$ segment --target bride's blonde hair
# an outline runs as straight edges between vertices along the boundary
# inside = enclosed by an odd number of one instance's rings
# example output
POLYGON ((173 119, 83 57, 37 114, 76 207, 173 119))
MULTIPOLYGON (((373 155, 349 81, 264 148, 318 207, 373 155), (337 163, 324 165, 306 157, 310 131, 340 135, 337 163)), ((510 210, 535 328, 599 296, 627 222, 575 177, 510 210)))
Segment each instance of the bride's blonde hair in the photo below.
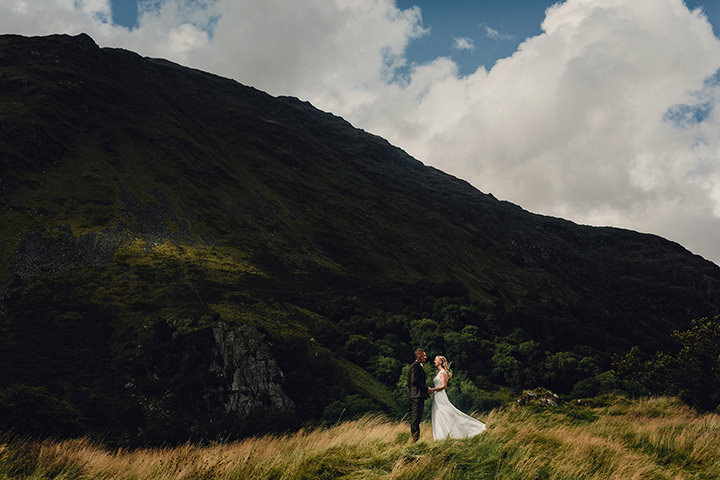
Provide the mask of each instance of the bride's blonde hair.
POLYGON ((449 367, 449 363, 445 357, 440 355, 436 357, 441 361, 441 367, 445 370, 446 370, 448 374, 448 378, 452 378, 452 373, 449 367))

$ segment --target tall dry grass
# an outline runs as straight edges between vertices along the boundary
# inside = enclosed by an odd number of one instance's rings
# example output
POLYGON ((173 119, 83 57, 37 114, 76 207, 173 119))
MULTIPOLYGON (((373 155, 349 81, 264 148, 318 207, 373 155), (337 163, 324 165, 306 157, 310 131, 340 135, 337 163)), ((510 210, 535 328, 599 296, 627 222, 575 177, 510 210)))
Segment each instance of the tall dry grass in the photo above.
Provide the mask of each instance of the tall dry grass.
POLYGON ((408 425, 373 416, 326 428, 300 431, 286 435, 251 438, 238 442, 205 446, 184 445, 180 447, 111 451, 85 439, 56 442, 11 441, 0 446, 0 479, 183 479, 275 479, 279 480, 312 479, 550 479, 555 480, 720 479, 720 415, 698 413, 674 399, 658 398, 636 401, 617 398, 594 407, 563 407, 555 409, 509 408, 494 411, 482 418, 488 425, 488 430, 477 438, 433 442, 429 424, 423 424, 420 442, 410 445, 408 425))

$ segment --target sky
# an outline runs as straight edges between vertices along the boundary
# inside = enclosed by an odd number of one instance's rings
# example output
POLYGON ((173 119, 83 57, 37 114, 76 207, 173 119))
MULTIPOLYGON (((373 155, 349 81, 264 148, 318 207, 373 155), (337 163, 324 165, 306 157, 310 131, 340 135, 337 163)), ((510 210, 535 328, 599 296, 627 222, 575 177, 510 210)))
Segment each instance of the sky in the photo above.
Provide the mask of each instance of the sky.
POLYGON ((720 111, 715 107, 720 98, 720 0, 266 0, 1 0, 0 5, 0 32, 30 35, 89 33, 100 46, 127 48, 146 56, 160 57, 237 80, 274 95, 293 95, 342 117, 360 128, 384 137, 424 163, 464 179, 482 191, 540 214, 562 217, 581 224, 614 226, 663 236, 720 265, 720 111))

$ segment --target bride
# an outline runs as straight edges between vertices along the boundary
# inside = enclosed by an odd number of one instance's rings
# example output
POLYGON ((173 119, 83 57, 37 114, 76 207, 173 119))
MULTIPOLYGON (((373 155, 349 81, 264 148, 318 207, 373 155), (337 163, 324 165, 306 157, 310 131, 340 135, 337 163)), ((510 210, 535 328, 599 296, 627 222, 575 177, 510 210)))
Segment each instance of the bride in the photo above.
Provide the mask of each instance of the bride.
POLYGON ((435 387, 428 390, 435 393, 432 406, 431 420, 434 441, 450 438, 458 439, 471 437, 481 433, 486 429, 485 424, 462 412, 452 405, 445 391, 448 381, 452 374, 448 366, 448 362, 444 356, 436 356, 433 363, 439 370, 433 381, 435 387))

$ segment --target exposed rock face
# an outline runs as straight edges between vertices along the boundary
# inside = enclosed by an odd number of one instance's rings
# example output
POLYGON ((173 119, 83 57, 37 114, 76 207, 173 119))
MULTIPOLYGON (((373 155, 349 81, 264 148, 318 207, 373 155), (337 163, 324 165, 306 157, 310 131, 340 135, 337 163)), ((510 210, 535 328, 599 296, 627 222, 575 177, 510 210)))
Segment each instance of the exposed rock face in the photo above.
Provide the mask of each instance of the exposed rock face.
POLYGON ((213 360, 209 370, 217 373, 220 378, 225 380, 218 391, 208 395, 208 399, 222 402, 226 413, 233 413, 244 416, 258 410, 289 410, 294 408, 294 404, 281 388, 283 374, 272 357, 269 348, 263 343, 261 334, 248 325, 230 326, 221 320, 212 330, 215 343, 213 350, 213 360))
POLYGON ((170 322, 157 322, 147 326, 147 333, 140 346, 141 353, 129 370, 124 380, 124 393, 132 399, 132 404, 142 412, 135 425, 126 424, 119 429, 121 442, 130 444, 214 439, 218 436, 229 437, 245 434, 258 415, 265 415, 291 418, 295 413, 295 405, 282 388, 283 375, 262 335, 254 327, 244 324, 235 324, 216 318, 212 324, 199 328, 179 328, 170 322))
POLYGON ((55 238, 47 238, 37 233, 29 233, 20 244, 16 253, 17 259, 13 273, 24 278, 38 277, 48 272, 60 271, 75 265, 100 266, 108 266, 116 251, 122 244, 130 241, 132 237, 125 232, 109 229, 99 233, 92 232, 78 237, 74 237, 68 226, 61 229, 55 238))
POLYGON ((561 403, 559 396, 549 390, 540 387, 533 390, 525 390, 517 400, 518 406, 524 406, 533 405, 549 407, 558 407, 561 403))

